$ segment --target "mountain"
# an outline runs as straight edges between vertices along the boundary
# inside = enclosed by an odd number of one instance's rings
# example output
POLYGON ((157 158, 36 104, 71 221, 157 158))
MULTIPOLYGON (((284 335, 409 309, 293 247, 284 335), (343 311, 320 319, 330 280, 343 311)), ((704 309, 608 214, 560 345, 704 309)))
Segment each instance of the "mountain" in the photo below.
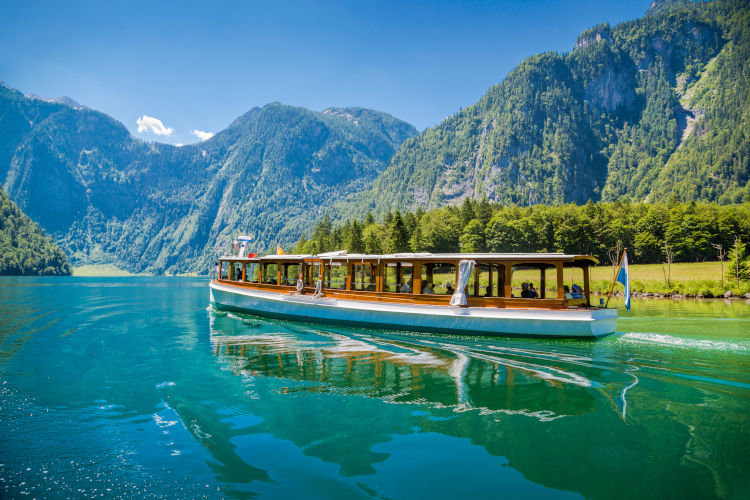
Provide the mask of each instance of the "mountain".
POLYGON ((351 196, 339 208, 340 214, 359 216, 371 211, 380 215, 392 209, 430 208, 459 203, 466 198, 521 205, 575 203, 618 200, 633 201, 678 199, 729 203, 750 200, 748 134, 750 127, 750 20, 748 2, 718 0, 714 2, 655 2, 644 17, 614 26, 600 24, 579 35, 570 54, 546 53, 525 59, 499 84, 491 88, 478 102, 404 143, 369 191, 351 196))
POLYGON ((750 200, 750 33, 750 7, 746 0, 656 1, 643 17, 617 25, 599 24, 579 35, 570 53, 544 53, 526 59, 474 104, 422 133, 386 114, 359 108, 336 108, 318 112, 276 103, 253 109, 205 142, 181 147, 135 140, 121 123, 68 99, 30 97, 0 83, 0 181, 12 200, 64 249, 73 264, 111 263, 130 271, 160 273, 205 272, 239 232, 251 235, 258 251, 278 244, 286 246, 313 230, 314 222, 324 216, 344 218, 458 204, 468 198, 520 205, 585 203, 589 200, 640 202, 683 200, 713 201, 724 204, 750 200))
POLYGON ((0 188, 0 275, 43 275, 47 276, 70 275, 71 270, 63 250, 57 245, 30 219, 11 201, 6 192, 0 188))
POLYGON ((319 112, 275 103, 251 110, 209 140, 181 147, 135 140, 122 124, 102 113, 65 101, 30 98, 7 86, 0 85, 0 179, 12 199, 62 246, 74 264, 112 263, 128 271, 160 273, 205 272, 238 233, 250 234, 255 240, 254 250, 264 250, 274 244, 290 245, 316 221, 327 207, 352 193, 365 188, 383 170, 401 142, 417 133, 413 126, 380 112, 359 108, 334 108, 319 112))

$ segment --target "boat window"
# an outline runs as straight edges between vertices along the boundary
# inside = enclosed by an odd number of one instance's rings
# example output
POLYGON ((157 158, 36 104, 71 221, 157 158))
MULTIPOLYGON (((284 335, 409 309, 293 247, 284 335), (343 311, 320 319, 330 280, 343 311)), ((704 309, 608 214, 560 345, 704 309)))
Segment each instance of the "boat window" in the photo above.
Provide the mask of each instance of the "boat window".
POLYGON ((306 286, 311 287, 315 287, 317 282, 320 277, 321 269, 321 263, 314 263, 311 265, 309 265, 309 272, 305 276, 305 282, 306 286))
POLYGON ((399 291, 401 293, 414 293, 413 278, 413 266, 410 264, 401 264, 401 275, 399 291))
POLYGON ((276 263, 263 263, 263 275, 262 279, 264 284, 270 284, 274 285, 278 284, 278 276, 277 278, 278 264, 276 263))
POLYGON ((375 291, 376 288, 375 277, 372 264, 368 263, 356 264, 353 266, 352 287, 353 290, 364 290, 375 291))
POLYGON ((478 264, 475 268, 474 272, 468 283, 468 296, 485 297, 493 297, 498 296, 497 292, 498 272, 498 266, 491 264, 478 264))
POLYGON ((257 283, 258 279, 258 263, 247 263, 245 266, 245 282, 257 283))
POLYGON ((454 292, 454 288, 456 281, 456 266, 452 263, 425 263, 422 267, 422 294, 429 294, 452 295, 454 292))
POLYGON ((529 264, 521 265, 514 265, 511 270, 512 274, 511 281, 511 297, 518 298, 537 298, 541 297, 540 289, 541 287, 541 276, 542 270, 539 265, 529 264))
POLYGON ((298 278, 300 275, 300 263, 286 263, 282 265, 282 280, 281 284, 287 286, 295 286, 298 278))
POLYGON ((585 299, 586 297, 584 290, 584 274, 586 271, 584 268, 576 266, 572 266, 563 268, 564 286, 566 287, 565 296, 566 299, 585 299))
POLYGON ((236 281, 241 281, 242 279, 242 263, 240 262, 234 262, 232 263, 231 264, 231 278, 229 279, 236 281))
POLYGON ((549 266, 544 269, 544 282, 543 286, 540 286, 539 289, 540 298, 558 298, 557 283, 557 268, 553 266, 549 266))
POLYGON ((220 279, 224 280, 228 280, 229 279, 229 275, 230 263, 226 261, 221 261, 220 278, 220 279))
POLYGON ((326 277, 326 287, 330 289, 346 289, 347 265, 337 262, 333 262, 326 265, 327 276, 326 277))
POLYGON ((392 262, 386 264, 383 268, 383 280, 385 292, 398 293, 413 293, 413 267, 411 263, 397 262, 392 262))

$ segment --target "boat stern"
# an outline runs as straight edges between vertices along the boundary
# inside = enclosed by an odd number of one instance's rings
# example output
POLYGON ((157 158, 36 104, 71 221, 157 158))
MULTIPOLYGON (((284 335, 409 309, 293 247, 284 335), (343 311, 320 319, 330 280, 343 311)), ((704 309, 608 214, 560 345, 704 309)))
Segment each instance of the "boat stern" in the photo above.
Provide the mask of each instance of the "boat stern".
POLYGON ((609 335, 615 332, 617 327, 617 320, 618 316, 617 309, 595 309, 591 311, 591 322, 590 324, 592 336, 598 338, 609 335))

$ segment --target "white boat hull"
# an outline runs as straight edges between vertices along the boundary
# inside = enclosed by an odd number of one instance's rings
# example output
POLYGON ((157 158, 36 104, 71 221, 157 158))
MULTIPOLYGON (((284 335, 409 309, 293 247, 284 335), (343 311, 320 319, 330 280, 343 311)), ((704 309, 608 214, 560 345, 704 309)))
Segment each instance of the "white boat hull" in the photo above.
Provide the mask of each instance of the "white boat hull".
POLYGON ((617 311, 613 309, 548 310, 481 307, 457 307, 437 305, 414 305, 325 298, 316 299, 309 295, 292 295, 255 289, 234 287, 211 281, 210 288, 210 302, 219 309, 241 311, 268 317, 372 327, 457 334, 571 338, 595 338, 614 333, 616 329, 617 311))

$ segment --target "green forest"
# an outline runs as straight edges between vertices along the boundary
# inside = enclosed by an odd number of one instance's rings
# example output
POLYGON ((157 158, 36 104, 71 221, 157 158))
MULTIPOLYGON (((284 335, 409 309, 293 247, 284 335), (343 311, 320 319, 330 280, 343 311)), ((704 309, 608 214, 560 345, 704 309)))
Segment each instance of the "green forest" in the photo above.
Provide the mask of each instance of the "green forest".
POLYGON ((50 238, 13 203, 5 192, 0 188, 0 275, 42 275, 46 276, 71 275, 71 270, 64 253, 50 238))
POLYGON ((335 226, 327 217, 320 221, 309 236, 301 238, 294 248, 294 253, 311 254, 337 250, 368 253, 427 252, 559 252, 594 255, 605 265, 619 257, 619 250, 628 247, 631 263, 647 264, 664 262, 668 257, 674 262, 720 261, 720 253, 726 255, 735 243, 735 238, 742 242, 750 242, 750 203, 727 205, 694 202, 682 203, 674 201, 648 204, 625 202, 570 204, 556 206, 536 205, 530 207, 504 206, 484 200, 476 201, 466 199, 461 205, 404 213, 391 211, 378 223, 370 213, 362 220, 349 220, 335 226))

